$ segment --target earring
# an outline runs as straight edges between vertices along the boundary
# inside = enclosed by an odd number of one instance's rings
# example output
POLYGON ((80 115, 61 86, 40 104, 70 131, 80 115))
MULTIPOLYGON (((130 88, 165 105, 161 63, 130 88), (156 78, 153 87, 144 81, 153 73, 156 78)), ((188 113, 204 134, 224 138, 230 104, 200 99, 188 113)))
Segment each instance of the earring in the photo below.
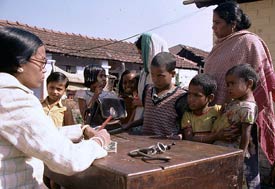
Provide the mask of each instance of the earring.
POLYGON ((20 67, 17 69, 17 72, 21 73, 24 72, 24 69, 20 67))

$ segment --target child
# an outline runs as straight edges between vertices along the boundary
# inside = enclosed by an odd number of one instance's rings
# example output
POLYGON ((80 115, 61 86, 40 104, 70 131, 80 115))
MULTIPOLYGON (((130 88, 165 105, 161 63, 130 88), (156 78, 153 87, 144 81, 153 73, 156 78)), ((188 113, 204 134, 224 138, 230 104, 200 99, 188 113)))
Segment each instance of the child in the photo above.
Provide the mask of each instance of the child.
POLYGON ((209 143, 213 142, 216 136, 211 133, 214 121, 216 120, 220 110, 221 106, 217 105, 213 106, 207 106, 212 102, 214 98, 214 94, 217 88, 216 82, 210 75, 206 74, 197 74, 190 82, 188 92, 187 100, 189 111, 185 112, 183 115, 181 123, 181 127, 183 130, 184 135, 183 138, 187 140, 209 143))
POLYGON ((121 78, 119 84, 119 96, 124 99, 126 107, 127 113, 127 117, 121 121, 123 122, 121 123, 127 123, 132 121, 135 120, 136 110, 140 107, 142 107, 142 103, 138 96, 138 85, 139 77, 135 71, 131 71, 127 70, 122 73, 121 78))
POLYGON ((104 86, 105 88, 106 82, 106 77, 105 70, 100 66, 93 65, 89 65, 85 67, 84 72, 84 83, 85 87, 89 88, 89 90, 82 91, 78 91, 75 96, 75 99, 77 99, 82 117, 84 119, 85 110, 88 108, 91 108, 98 98, 111 97, 117 97, 114 93, 106 91, 103 91, 104 86))
POLYGON ((243 149, 244 159, 244 172, 248 188, 260 188, 260 183, 258 159, 258 149, 257 134, 257 130, 255 122, 257 117, 257 106, 253 95, 253 91, 256 87, 258 81, 258 77, 254 69, 248 64, 240 64, 229 69, 226 74, 225 80, 226 80, 228 96, 233 100, 225 105, 221 115, 214 124, 212 131, 216 132, 231 125, 234 125, 240 128, 241 132, 241 136, 236 140, 229 143, 225 141, 215 141, 215 144, 217 144, 236 147, 236 143, 238 148, 243 149))
POLYGON ((152 84, 151 71, 151 63, 154 56, 161 52, 169 52, 168 46, 166 41, 156 34, 144 33, 139 36, 139 37, 135 43, 135 44, 141 55, 141 56, 143 63, 143 67, 140 73, 140 77, 138 85, 138 94, 140 99, 142 99, 142 95, 146 85, 148 84, 152 84))
POLYGON ((177 87, 172 83, 172 79, 175 75, 176 60, 172 54, 167 52, 158 53, 153 59, 150 67, 151 71, 151 75, 153 83, 153 86, 147 86, 145 90, 144 97, 144 118, 136 121, 128 125, 133 128, 134 126, 144 124, 141 128, 141 134, 157 135, 163 137, 170 137, 177 136, 179 129, 177 125, 177 113, 175 108, 177 100, 185 93, 183 89, 177 87))
MULTIPOLYGON (((61 99, 65 93, 68 86, 69 82, 68 78, 62 73, 58 72, 52 72, 48 77, 46 82, 47 84, 47 88, 48 96, 41 102, 43 107, 44 112, 49 116, 50 116, 54 123, 57 128, 59 128, 65 125, 70 125, 74 124, 71 112, 63 104, 61 100, 61 99)), ((52 188, 60 188, 60 186, 52 181, 48 177, 44 176, 43 179, 46 185, 51 187, 52 188)))
POLYGON ((63 74, 59 72, 53 72, 48 76, 47 81, 47 86, 48 96, 41 102, 44 110, 47 115, 50 116, 54 123, 56 127, 61 127, 65 125, 73 125, 74 123, 71 111, 68 110, 66 106, 65 107, 61 101, 62 96, 64 95, 68 86, 69 82, 68 78, 63 74))

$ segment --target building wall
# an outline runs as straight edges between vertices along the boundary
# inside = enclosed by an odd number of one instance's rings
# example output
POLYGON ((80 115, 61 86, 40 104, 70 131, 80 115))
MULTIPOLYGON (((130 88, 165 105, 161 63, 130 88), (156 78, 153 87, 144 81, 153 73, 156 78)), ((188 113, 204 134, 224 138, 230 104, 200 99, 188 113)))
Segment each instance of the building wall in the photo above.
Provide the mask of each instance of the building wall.
POLYGON ((266 43, 269 49, 272 56, 273 61, 273 65, 275 65, 275 13, 275 0, 261 0, 263 1, 258 1, 249 3, 245 3, 241 4, 241 7, 246 14, 250 17, 252 24, 251 28, 249 30, 254 33, 255 33, 261 37, 266 43))

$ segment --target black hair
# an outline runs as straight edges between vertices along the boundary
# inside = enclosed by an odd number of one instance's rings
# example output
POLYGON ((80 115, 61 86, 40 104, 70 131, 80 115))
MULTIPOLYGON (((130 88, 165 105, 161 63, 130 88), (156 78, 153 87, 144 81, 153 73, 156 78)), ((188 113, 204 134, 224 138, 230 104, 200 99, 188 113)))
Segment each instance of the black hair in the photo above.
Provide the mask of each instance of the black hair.
POLYGON ((69 80, 63 73, 59 72, 52 72, 48 77, 46 81, 47 82, 47 86, 50 82, 66 82, 65 84, 65 88, 67 88, 69 84, 69 80))
POLYGON ((244 14, 242 10, 236 2, 228 1, 229 2, 222 3, 218 5, 219 6, 214 9, 214 13, 218 14, 218 16, 224 20, 228 24, 233 24, 235 21, 236 23, 236 30, 239 31, 241 30, 250 28, 251 24, 251 23, 248 16, 245 14, 244 14))
POLYGON ((30 32, 19 28, 11 27, 6 27, 0 26, 0 58, 1 56, 0 65, 0 72, 4 72, 13 75, 17 73, 17 69, 21 66, 20 65, 28 62, 32 55, 34 55, 39 47, 43 46, 43 42, 37 36, 30 32))
POLYGON ((96 82, 97 82, 97 78, 98 74, 102 71, 106 71, 100 66, 91 64, 91 65, 86 66, 84 70, 84 86, 88 88, 90 88, 90 86, 96 82))
POLYGON ((176 66, 176 59, 171 53, 167 52, 161 52, 154 56, 154 57, 152 61, 151 66, 154 66, 159 67, 163 65, 165 65, 167 71, 170 72, 175 70, 176 66))
POLYGON ((141 34, 137 40, 136 42, 135 40, 135 44, 138 49, 141 50, 142 36, 141 34))
POLYGON ((209 74, 201 73, 203 74, 199 74, 192 78, 192 79, 189 84, 189 85, 193 85, 200 86, 204 89, 203 90, 205 96, 208 96, 215 93, 217 89, 217 83, 215 79, 211 76, 209 74))
POLYGON ((259 80, 258 74, 256 72, 250 64, 240 64, 235 66, 234 66, 231 68, 226 72, 226 76, 230 75, 234 75, 245 80, 246 82, 251 79, 253 82, 252 90, 254 90, 256 88, 258 80, 259 80))

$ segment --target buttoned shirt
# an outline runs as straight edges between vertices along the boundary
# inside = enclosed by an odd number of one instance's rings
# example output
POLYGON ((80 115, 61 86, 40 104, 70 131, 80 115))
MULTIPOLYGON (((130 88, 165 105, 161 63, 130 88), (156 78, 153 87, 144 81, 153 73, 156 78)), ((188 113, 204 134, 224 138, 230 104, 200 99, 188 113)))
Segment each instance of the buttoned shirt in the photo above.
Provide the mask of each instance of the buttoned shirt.
POLYGON ((46 99, 41 102, 43 109, 46 114, 47 115, 52 119, 56 127, 58 127, 58 128, 63 126, 64 118, 64 113, 67 109, 68 108, 64 107, 61 101, 61 100, 57 103, 51 107, 48 100, 49 97, 46 98, 46 99))
POLYGON ((1 116, 0 126, 0 188, 41 188, 43 184, 42 180, 43 170, 43 161, 52 171, 66 175, 72 175, 88 168, 95 159, 106 156, 107 152, 95 142, 91 139, 75 144, 56 129, 49 117, 45 115, 41 103, 33 94, 31 90, 23 85, 12 75, 5 73, 0 73, 0 118, 1 116))

